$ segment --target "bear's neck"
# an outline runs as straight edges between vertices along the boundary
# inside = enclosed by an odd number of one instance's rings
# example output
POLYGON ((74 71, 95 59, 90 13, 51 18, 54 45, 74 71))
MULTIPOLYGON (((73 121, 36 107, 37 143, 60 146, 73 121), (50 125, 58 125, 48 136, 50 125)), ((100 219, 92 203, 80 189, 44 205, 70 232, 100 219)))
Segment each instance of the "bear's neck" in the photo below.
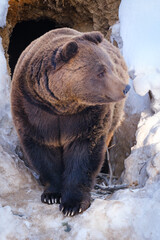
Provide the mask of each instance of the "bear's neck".
POLYGON ((43 85, 43 87, 36 85, 35 86, 34 90, 33 87, 30 87, 30 92, 32 92, 31 96, 43 105, 45 100, 48 106, 48 104, 52 106, 51 109, 52 110, 58 115, 68 115, 77 113, 83 111, 87 106, 84 104, 79 102, 77 99, 73 98, 59 99, 53 92, 51 93, 50 91, 46 91, 46 89, 43 85))

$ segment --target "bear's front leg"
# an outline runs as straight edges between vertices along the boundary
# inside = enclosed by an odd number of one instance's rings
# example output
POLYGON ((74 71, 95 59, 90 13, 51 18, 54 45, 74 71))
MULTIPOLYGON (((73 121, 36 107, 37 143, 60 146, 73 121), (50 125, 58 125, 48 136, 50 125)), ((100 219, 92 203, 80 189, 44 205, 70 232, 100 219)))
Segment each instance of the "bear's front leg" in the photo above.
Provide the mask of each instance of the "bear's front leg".
POLYGON ((41 196, 41 200, 42 202, 47 204, 60 203, 61 195, 62 176, 63 172, 62 153, 62 149, 59 147, 50 147, 43 144, 40 144, 37 142, 32 138, 28 136, 21 136, 21 140, 24 152, 28 161, 29 165, 38 173, 39 173, 41 181, 45 186, 45 190, 41 196))
POLYGON ((102 137, 97 143, 95 147, 91 147, 92 143, 88 139, 84 141, 85 140, 77 140, 72 143, 65 148, 64 149, 64 164, 65 168, 63 176, 62 198, 60 206, 60 210, 62 211, 65 216, 73 216, 86 210, 90 205, 90 191, 94 184, 94 180, 97 174, 100 170, 102 166, 105 156, 105 138, 102 137))

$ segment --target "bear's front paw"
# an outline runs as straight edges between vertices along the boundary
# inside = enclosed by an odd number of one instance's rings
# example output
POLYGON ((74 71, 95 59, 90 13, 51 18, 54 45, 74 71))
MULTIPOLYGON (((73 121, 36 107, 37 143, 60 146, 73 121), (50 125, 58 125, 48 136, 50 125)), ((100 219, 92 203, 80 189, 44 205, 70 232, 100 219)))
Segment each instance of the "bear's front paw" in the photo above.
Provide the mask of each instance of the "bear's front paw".
POLYGON ((61 194, 59 193, 47 192, 43 191, 45 192, 41 195, 41 200, 43 203, 50 204, 57 204, 61 202, 61 194))
POLYGON ((60 211, 66 216, 73 216, 77 214, 81 213, 87 209, 88 207, 89 209, 90 203, 90 194, 87 194, 87 198, 86 196, 82 199, 84 200, 78 200, 75 196, 75 199, 72 194, 71 198, 69 195, 67 198, 63 198, 63 195, 62 197, 62 201, 60 205, 60 211))

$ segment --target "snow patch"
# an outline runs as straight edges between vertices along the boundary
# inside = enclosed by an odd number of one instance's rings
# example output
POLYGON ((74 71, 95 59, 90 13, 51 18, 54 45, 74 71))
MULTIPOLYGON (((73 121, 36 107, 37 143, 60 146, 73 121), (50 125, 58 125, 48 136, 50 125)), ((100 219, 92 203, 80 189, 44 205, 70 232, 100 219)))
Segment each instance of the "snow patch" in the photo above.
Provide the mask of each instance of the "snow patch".
POLYGON ((14 239, 27 239, 26 228, 25 223, 22 223, 22 222, 19 216, 14 215, 10 206, 6 206, 4 207, 0 206, 0 230, 1 240, 14 239), (16 228, 16 232, 15 230, 16 228))
POLYGON ((115 40, 117 44, 119 49, 120 49, 121 52, 122 50, 123 44, 122 39, 120 35, 120 25, 118 21, 117 23, 110 27, 111 31, 111 33, 110 40, 113 45, 115 40))
POLYGON ((136 69, 136 73, 144 73, 156 68, 157 66, 157 70, 160 69, 160 57, 159 59, 160 51, 160 43, 159 45, 160 31, 159 25, 160 23, 160 0, 134 0, 130 1, 126 0, 122 0, 120 6, 119 10, 120 26, 120 33, 122 37, 123 41, 123 55, 125 59, 130 70, 136 69))
POLYGON ((0 36, 0 67, 1 65, 0 72, 0 145, 5 146, 13 150, 13 148, 15 148, 17 140, 15 129, 14 129, 11 115, 10 104, 10 84, 11 80, 7 70, 7 65, 6 60, 4 55, 4 51, 2 45, 2 39, 0 36))
POLYGON ((1 117, 0 115, 1 119, 3 115, 7 113, 10 114, 9 107, 9 92, 10 78, 7 71, 7 67, 6 60, 4 55, 4 51, 2 45, 2 39, 0 36, 0 66, 2 66, 4 67, 1 67, 0 76, 0 99, 1 113, 1 117))
MULTIPOLYGON (((123 203, 121 207, 117 213, 116 212, 117 216, 118 216, 124 213, 125 219, 125 223, 128 228, 128 231, 130 231, 130 235, 128 239, 136 239, 140 240, 145 239, 156 240, 160 238, 160 232, 159 228, 158 223, 160 220, 160 215, 159 211, 160 203, 159 198, 160 200, 160 188, 159 190, 160 181, 158 181, 151 184, 147 184, 144 188, 140 189, 132 190, 119 191, 115 194, 113 196, 114 199, 123 203)), ((118 222, 120 223, 120 218, 118 222)), ((121 220, 122 221, 123 217, 121 220)))
MULTIPOLYGON (((130 77, 129 83, 131 87, 130 91, 129 91, 125 106, 125 112, 127 112, 127 114, 132 115, 137 113, 139 114, 146 109, 149 109, 150 107, 150 101, 148 93, 148 91, 145 92, 147 93, 143 96, 138 95, 135 91, 133 85, 134 84, 132 78, 134 77, 132 76, 134 72, 130 71, 129 73, 131 78, 130 77)), ((121 26, 119 22, 118 22, 112 26, 111 27, 111 35, 110 39, 112 43, 113 44, 115 40, 117 44, 122 54, 123 54, 123 43, 120 33, 121 26)), ((145 88, 144 87, 143 85, 139 86, 140 90, 145 88)), ((140 82, 141 84, 141 81, 140 82)))
POLYGON ((147 109, 151 108, 150 107, 150 102, 148 92, 147 94, 143 96, 139 96, 135 91, 133 87, 133 81, 131 78, 129 84, 131 86, 125 105, 125 112, 130 115, 137 114, 139 114, 147 109))
MULTIPOLYGON (((9 149, 12 150, 15 148, 17 141, 16 133, 14 128, 13 125, 11 114, 10 105, 10 85, 11 79, 8 73, 7 68, 7 64, 6 59, 4 54, 4 50, 2 44, 2 38, 0 37, 0 87, 0 145, 9 149)), ((6 18, 8 7, 8 0, 0 0, 0 27, 4 27, 6 23, 6 18)))
POLYGON ((9 4, 8 6, 8 0, 1 0, 0 3, 0 27, 4 27, 6 24, 6 19, 8 8, 9 4))
POLYGON ((120 6, 119 10, 120 26, 120 34, 123 40, 123 55, 130 71, 135 71, 134 85, 136 92, 142 96, 146 94, 150 90, 152 91, 154 99, 154 103, 152 105, 152 109, 156 112, 160 110, 160 46, 159 42, 160 36, 160 0, 154 0, 153 1, 147 0, 134 0, 130 1, 126 0, 122 0, 120 6))

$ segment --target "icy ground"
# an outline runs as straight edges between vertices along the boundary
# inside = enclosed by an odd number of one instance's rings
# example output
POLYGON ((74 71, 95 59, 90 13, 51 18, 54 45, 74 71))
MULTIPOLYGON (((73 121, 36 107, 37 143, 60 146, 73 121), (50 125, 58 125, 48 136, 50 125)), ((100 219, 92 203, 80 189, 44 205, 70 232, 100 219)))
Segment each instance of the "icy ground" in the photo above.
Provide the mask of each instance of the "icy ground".
MULTIPOLYGON (((129 189, 116 191, 110 198, 104 200, 96 199, 88 210, 81 215, 72 218, 63 216, 59 211, 57 205, 46 206, 40 202, 40 197, 42 190, 28 170, 15 153, 16 142, 17 140, 12 123, 9 105, 9 77, 7 73, 6 62, 0 38, 0 240, 13 240, 11 239, 26 240, 74 240, 102 240, 106 239, 111 240, 156 240, 160 239, 160 143, 160 111, 153 115, 149 109, 148 98, 137 97, 132 88, 131 94, 128 99, 128 109, 132 112, 143 111, 141 117, 136 135, 137 143, 132 149, 130 156, 125 160, 125 170, 123 174, 123 182, 131 185, 129 189), (132 187, 133 184, 138 186, 136 189, 132 187)), ((136 15, 141 10, 141 15, 145 16, 142 11, 147 9, 151 2, 157 3, 157 5, 153 5, 157 13, 158 1, 138 0, 127 1, 123 0, 121 5, 120 16, 120 21, 124 15, 128 23, 131 14, 127 14, 129 10, 135 9, 136 15), (139 8, 135 8, 139 2, 139 8)), ((4 26, 7 5, 8 1, 0 0, 0 25, 4 26)), ((158 26, 156 21, 150 25, 153 33, 154 26, 158 26)), ((141 34, 138 38, 135 31, 133 37, 135 36, 142 43, 141 34)), ((125 23, 122 20, 120 28, 123 29, 125 23)), ((149 14, 150 21, 155 18, 149 14)), ((131 34, 127 29, 126 36, 131 34)), ((135 65, 132 70, 136 72, 135 65)), ((115 34, 118 36, 118 29, 115 34)), ((129 47, 128 56, 131 50, 129 47)), ((124 49, 126 44, 124 39, 124 49)), ((160 60, 157 59, 156 63, 160 60)))

